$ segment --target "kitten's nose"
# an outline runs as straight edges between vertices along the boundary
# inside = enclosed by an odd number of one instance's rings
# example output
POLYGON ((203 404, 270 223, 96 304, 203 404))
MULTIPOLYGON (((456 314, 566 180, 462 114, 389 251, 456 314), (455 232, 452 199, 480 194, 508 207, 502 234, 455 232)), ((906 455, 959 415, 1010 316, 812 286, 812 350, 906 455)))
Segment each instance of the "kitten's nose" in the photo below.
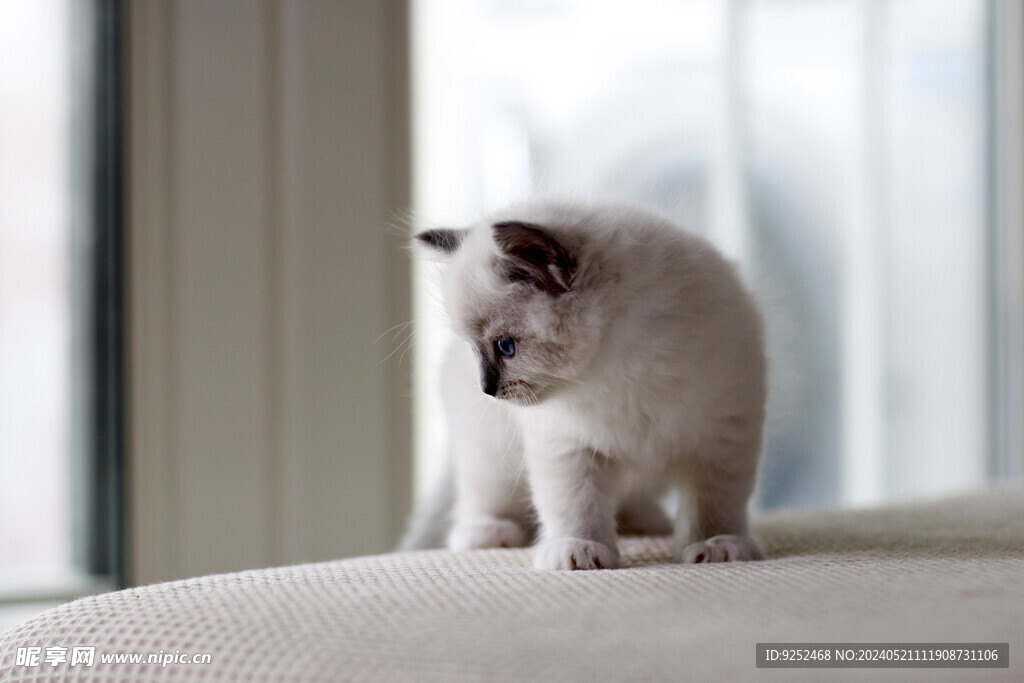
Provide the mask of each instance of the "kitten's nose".
POLYGON ((496 396, 499 380, 499 372, 497 366, 484 359, 481 364, 481 387, 484 393, 491 396, 496 396))

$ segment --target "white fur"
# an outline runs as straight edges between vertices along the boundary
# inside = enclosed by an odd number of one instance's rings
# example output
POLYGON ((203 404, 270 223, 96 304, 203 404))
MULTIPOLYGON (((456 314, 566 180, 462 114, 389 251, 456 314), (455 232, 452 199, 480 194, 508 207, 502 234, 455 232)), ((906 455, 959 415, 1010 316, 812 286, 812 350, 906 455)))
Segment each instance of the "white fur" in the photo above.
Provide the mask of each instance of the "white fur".
POLYGON ((617 529, 663 533, 669 527, 656 502, 672 486, 681 494, 674 530, 679 559, 688 562, 760 559, 761 551, 747 533, 746 503, 753 489, 761 443, 766 393, 762 327, 757 308, 732 267, 710 244, 659 217, 630 206, 590 207, 565 203, 534 202, 518 205, 473 227, 451 257, 445 276, 445 305, 454 330, 469 342, 452 347, 446 360, 444 392, 452 437, 456 499, 448 543, 454 549, 526 544, 532 533, 535 509, 541 528, 534 564, 541 569, 611 568, 618 564, 617 529), (549 230, 575 259, 572 291, 559 296, 532 290, 503 276, 497 264, 506 256, 495 243, 493 224, 514 219, 549 230), (522 334, 522 350, 508 363, 509 387, 517 378, 530 389, 510 390, 504 401, 481 392, 478 348, 486 348, 489 337, 522 334))

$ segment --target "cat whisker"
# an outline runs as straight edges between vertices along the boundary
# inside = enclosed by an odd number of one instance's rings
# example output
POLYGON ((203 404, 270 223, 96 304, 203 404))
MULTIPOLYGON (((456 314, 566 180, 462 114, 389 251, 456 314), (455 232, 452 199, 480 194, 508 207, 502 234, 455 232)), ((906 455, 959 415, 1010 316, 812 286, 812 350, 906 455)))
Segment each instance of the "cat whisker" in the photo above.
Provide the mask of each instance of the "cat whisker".
POLYGON ((519 486, 522 478, 526 471, 526 462, 525 458, 520 458, 512 485, 509 489, 509 491, 515 491, 519 486))
POLYGON ((375 339, 373 343, 376 344, 380 342, 382 338, 390 333, 395 332, 397 336, 397 332, 406 328, 415 323, 415 320, 410 320, 396 325, 383 332, 375 339))
POLYGON ((399 366, 403 363, 405 357, 414 346, 418 338, 418 331, 414 330, 409 336, 406 340, 408 342, 404 351, 399 359, 399 366))
POLYGON ((397 362, 401 365, 406 355, 412 348, 416 341, 419 331, 414 329, 400 342, 396 346, 390 353, 378 362, 378 365, 385 363, 401 350, 402 352, 397 362))

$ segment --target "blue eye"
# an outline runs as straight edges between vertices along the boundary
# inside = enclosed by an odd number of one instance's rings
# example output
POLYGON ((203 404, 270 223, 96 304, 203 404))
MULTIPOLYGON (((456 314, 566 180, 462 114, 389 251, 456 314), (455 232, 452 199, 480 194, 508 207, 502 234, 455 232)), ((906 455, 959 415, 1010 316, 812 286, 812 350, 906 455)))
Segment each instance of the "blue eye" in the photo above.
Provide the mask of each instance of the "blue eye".
POLYGON ((506 337, 498 339, 495 343, 495 347, 497 351, 498 355, 505 357, 512 357, 516 354, 515 341, 511 338, 506 337))

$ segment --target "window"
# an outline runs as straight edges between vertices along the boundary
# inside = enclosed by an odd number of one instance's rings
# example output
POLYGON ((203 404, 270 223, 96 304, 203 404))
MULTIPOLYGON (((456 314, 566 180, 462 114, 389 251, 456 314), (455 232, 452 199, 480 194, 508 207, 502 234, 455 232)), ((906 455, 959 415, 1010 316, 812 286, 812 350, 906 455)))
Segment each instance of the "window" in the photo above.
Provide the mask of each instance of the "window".
MULTIPOLYGON (((996 360, 1003 298, 993 253, 997 238, 992 205, 992 9, 985 0, 749 0, 642 0, 631 4, 562 0, 432 3, 414 2, 416 161, 414 174, 417 214, 426 224, 455 224, 531 193, 618 197, 652 206, 711 239, 738 262, 767 311, 773 372, 765 451, 755 505, 765 507, 866 503, 972 487, 1010 473, 999 414, 1020 414, 1003 403, 998 386, 1008 371, 996 360)), ((442 457, 444 438, 436 398, 436 358, 421 354, 418 425, 422 488, 442 457)), ((420 354, 442 347, 429 276, 419 274, 420 354)))
POLYGON ((0 603, 64 600, 117 582, 119 574, 120 357, 118 79, 116 69, 118 17, 115 2, 78 2, 70 0, 9 0, 0 7, 0 257, 0 603))

